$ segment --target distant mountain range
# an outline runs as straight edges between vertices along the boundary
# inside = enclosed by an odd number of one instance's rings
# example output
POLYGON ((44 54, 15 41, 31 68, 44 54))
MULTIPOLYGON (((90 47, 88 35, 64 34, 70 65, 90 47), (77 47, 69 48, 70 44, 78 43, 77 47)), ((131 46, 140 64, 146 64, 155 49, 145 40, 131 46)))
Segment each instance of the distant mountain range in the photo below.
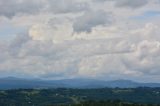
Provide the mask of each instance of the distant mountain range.
POLYGON ((6 77, 8 78, 0 78, 0 89, 16 89, 23 88, 21 89, 35 88, 102 88, 106 87, 113 88, 117 87, 122 88, 128 88, 145 87, 160 87, 160 83, 140 83, 128 80, 121 80, 105 81, 101 80, 87 79, 72 79, 54 80, 50 80, 32 79, 27 79, 11 77, 6 77))

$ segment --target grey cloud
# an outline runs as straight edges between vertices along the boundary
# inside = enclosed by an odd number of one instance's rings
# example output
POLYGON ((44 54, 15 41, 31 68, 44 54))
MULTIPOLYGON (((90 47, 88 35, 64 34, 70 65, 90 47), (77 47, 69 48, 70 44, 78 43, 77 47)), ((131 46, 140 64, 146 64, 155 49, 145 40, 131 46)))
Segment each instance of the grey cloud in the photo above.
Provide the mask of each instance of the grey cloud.
POLYGON ((124 7, 137 8, 141 7, 147 4, 148 2, 148 0, 115 0, 114 3, 115 1, 115 6, 120 7, 124 7))
POLYGON ((105 39, 103 40, 86 40, 78 41, 71 43, 69 47, 71 47, 64 51, 68 55, 66 56, 80 58, 86 57, 90 57, 94 56, 93 57, 97 55, 101 55, 114 54, 118 54, 129 53, 134 51, 134 48, 130 44, 126 42, 121 40, 109 39, 105 39))
POLYGON ((28 56, 41 56, 47 58, 53 59, 68 58, 81 58, 89 56, 100 55, 111 54, 115 54, 128 53, 133 52, 134 48, 130 43, 121 39, 117 39, 91 40, 81 40, 67 41, 59 44, 55 44, 51 42, 53 41, 45 41, 31 40, 30 38, 22 36, 20 36, 16 38, 10 47, 10 53, 16 51, 18 57, 19 56, 25 57, 28 56))
POLYGON ((139 8, 149 3, 149 0, 92 0, 95 2, 102 2, 100 3, 109 2, 114 2, 114 5, 117 7, 127 7, 135 9, 133 8, 139 8))
POLYGON ((49 10, 50 8, 51 12, 56 13, 64 13, 75 12, 84 11, 88 10, 89 6, 86 2, 78 2, 74 0, 57 0, 59 1, 55 0, 50 0, 48 1, 49 5, 49 10))
MULTIPOLYGON (((160 76, 160 63, 159 34, 159 28, 158 19, 152 24, 142 28, 141 23, 135 21, 129 20, 127 16, 121 17, 125 14, 118 15, 120 14, 116 11, 120 12, 124 10, 119 9, 119 7, 139 8, 147 4, 147 0, 129 0, 106 0, 106 7, 107 1, 113 2, 118 8, 113 7, 109 2, 109 11, 113 8, 111 11, 118 17, 115 17, 117 21, 114 24, 112 14, 104 11, 105 7, 101 7, 101 5, 105 0, 94 0, 94 2, 100 2, 94 7, 91 2, 92 8, 89 8, 89 5, 83 1, 79 0, 43 0, 39 1, 34 0, 30 1, 21 0, 21 2, 17 1, 9 0, 8 1, 0 0, 0 14, 8 17, 12 17, 21 14, 32 14, 35 19, 42 18, 43 22, 39 21, 34 23, 32 19, 30 19, 30 16, 26 15, 24 19, 26 19, 33 24, 33 36, 30 35, 30 37, 26 34, 21 36, 17 36, 10 44, 4 44, 0 41, 0 72, 2 73, 0 76, 7 75, 19 75, 34 76, 46 78, 58 77, 63 78, 67 78, 74 76, 88 77, 92 76, 96 78, 100 78, 103 76, 104 78, 109 77, 113 78, 112 75, 116 78, 127 76, 140 79, 152 75, 160 76), (49 12, 49 14, 34 16, 33 14, 42 12, 49 12), (72 36, 72 31, 78 36, 72 36), (132 24, 125 25, 126 21, 132 24), (142 42, 144 39, 149 41, 145 42, 142 42), (51 14, 56 14, 52 18, 51 14), (64 14, 66 13, 73 13, 71 14, 64 14), (87 33, 80 33, 82 32, 89 32, 87 33), (116 37, 123 37, 121 38, 114 38, 116 37), (38 26, 35 29, 34 26, 38 26), (54 20, 47 21, 51 19, 54 20), (47 24, 44 22, 48 22, 47 24), (108 39, 111 37, 112 39, 108 39)), ((15 17, 12 21, 12 24, 17 24, 13 22, 14 21, 22 18, 15 17)), ((131 9, 129 9, 125 12, 131 12, 131 9)), ((22 21, 17 21, 17 23, 22 23, 22 21)), ((147 8, 145 11, 149 9, 147 8)))
POLYGON ((146 41, 137 43, 136 49, 133 45, 133 42, 131 42, 131 39, 106 39, 96 40, 98 39, 92 40, 80 40, 68 41, 57 44, 55 44, 50 41, 36 41, 29 38, 25 35, 26 36, 18 36, 14 41, 11 46, 4 46, 2 43, 0 46, 0 51, 4 51, 0 58, 2 58, 0 64, 0 71, 3 73, 13 73, 17 75, 24 75, 36 77, 47 78, 62 78, 74 77, 78 76, 85 77, 96 77, 110 75, 118 77, 122 77, 125 75, 131 75, 132 78, 139 74, 143 73, 146 75, 158 75, 160 74, 158 70, 159 68, 159 55, 160 51, 159 46, 159 42, 146 41), (16 54, 12 55, 12 52, 16 54), (8 49, 8 54, 7 52, 8 49))
POLYGON ((100 25, 102 26, 109 25, 112 23, 111 14, 109 13, 107 13, 101 10, 97 11, 88 11, 86 12, 81 16, 76 19, 73 25, 73 27, 74 31, 78 33, 83 32, 90 32, 92 31, 92 27, 93 28, 100 25))
POLYGON ((5 57, 8 57, 8 51, 9 45, 6 43, 0 43, 0 54, 1 52, 0 57, 0 64, 8 58, 5 57))
POLYGON ((80 62, 76 59, 71 58, 69 59, 61 59, 54 63, 54 64, 52 63, 53 66, 48 66, 55 69, 51 70, 50 68, 47 72, 46 70, 45 73, 39 77, 46 78, 54 78, 52 77, 57 78, 62 78, 66 77, 68 78, 76 76, 78 72, 78 66, 77 66, 79 63, 80 62))
POLYGON ((13 18, 11 17, 21 14, 37 14, 42 12, 43 14, 43 12, 56 13, 66 13, 73 12, 84 11, 88 9, 88 7, 87 3, 83 2, 77 2, 74 0, 34 0, 30 1, 26 0, 15 0, 17 1, 9 0, 0 0, 0 16, 5 16, 9 18, 13 18))
POLYGON ((111 1, 113 0, 91 0, 94 2, 102 2, 111 1))
MULTIPOLYGON (((126 52, 130 52, 130 46, 126 46, 126 45, 127 43, 116 42, 112 41, 101 40, 97 42, 96 40, 86 41, 76 41, 64 42, 59 44, 55 44, 51 42, 47 41, 36 41, 32 40, 26 36, 17 36, 17 38, 11 44, 6 51, 8 50, 8 54, 7 55, 3 55, 3 61, 1 61, 0 66, 0 71, 8 72, 12 72, 20 75, 23 73, 27 75, 32 76, 31 75, 39 77, 51 77, 51 75, 60 75, 59 77, 64 76, 62 77, 68 76, 72 76, 72 74, 77 75, 80 67, 79 66, 81 59, 88 57, 92 57, 100 55, 104 55, 109 54, 116 53, 120 54, 126 52), (112 50, 110 49, 115 48, 112 50)), ((5 49, 0 49, 3 50, 5 49)))
POLYGON ((19 14, 27 14, 25 13, 30 14, 39 13, 40 9, 43 8, 43 3, 41 3, 41 0, 34 0, 30 1, 26 0, 15 0, 17 1, 9 0, 0 0, 0 14, 1 16, 5 16, 11 18, 16 15, 19 14))
POLYGON ((19 52, 19 51, 24 44, 30 40, 31 40, 29 36, 27 35, 18 35, 12 40, 14 41, 11 41, 10 45, 9 43, 9 49, 8 50, 10 54, 16 56, 19 52))

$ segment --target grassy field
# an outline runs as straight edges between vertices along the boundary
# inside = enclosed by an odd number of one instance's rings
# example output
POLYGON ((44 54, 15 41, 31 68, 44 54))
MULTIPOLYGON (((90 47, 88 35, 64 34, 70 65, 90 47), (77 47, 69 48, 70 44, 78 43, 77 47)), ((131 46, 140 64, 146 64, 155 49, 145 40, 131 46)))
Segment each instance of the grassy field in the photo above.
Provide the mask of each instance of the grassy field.
POLYGON ((89 105, 85 105, 88 103, 93 104, 91 103, 98 104, 102 103, 107 104, 121 104, 121 106, 132 106, 134 103, 134 106, 139 106, 139 104, 144 104, 143 106, 147 104, 153 105, 160 104, 160 88, 123 88, 125 89, 119 88, 112 88, 92 89, 71 89, 63 88, 59 88, 57 89, 27 89, 7 90, 1 90, 0 93, 0 106, 40 106, 59 105, 69 105, 73 104, 76 106, 83 104, 85 106, 91 106, 88 104, 89 105), (107 102, 110 100, 112 102, 107 102), (89 102, 90 101, 91 101, 93 102, 89 102), (118 99, 118 103, 117 101, 118 99))

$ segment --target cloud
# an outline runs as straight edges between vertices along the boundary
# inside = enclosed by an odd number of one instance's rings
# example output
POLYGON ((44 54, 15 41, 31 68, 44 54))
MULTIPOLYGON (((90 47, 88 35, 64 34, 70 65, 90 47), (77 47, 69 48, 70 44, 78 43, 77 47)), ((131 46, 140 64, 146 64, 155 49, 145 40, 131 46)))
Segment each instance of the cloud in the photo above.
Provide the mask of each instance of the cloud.
POLYGON ((82 11, 86 11, 89 7, 86 2, 80 2, 73 0, 42 0, 34 0, 30 1, 26 0, 20 0, 12 1, 14 0, 9 0, 3 1, 5 0, 0 0, 0 16, 4 16, 9 18, 13 18, 15 16, 19 15, 23 15, 27 14, 30 15, 34 15, 36 14, 49 12, 58 14, 63 13, 78 12, 82 11))
POLYGON ((10 54, 7 54, 4 58, 5 61, 2 61, 0 65, 0 69, 1 71, 6 70, 3 72, 13 72, 22 75, 20 74, 25 74, 30 76, 43 77, 51 77, 51 73, 54 77, 54 75, 61 74, 61 76, 72 76, 71 73, 74 76, 79 76, 79 72, 83 71, 79 65, 81 64, 86 57, 94 57, 100 55, 105 55, 115 53, 115 54, 128 53, 132 51, 129 46, 129 44, 127 48, 127 43, 123 42, 120 42, 116 44, 113 43, 115 42, 106 42, 106 40, 102 40, 98 42, 93 40, 93 41, 84 40, 80 41, 75 41, 65 42, 57 44, 47 41, 43 41, 33 40, 29 39, 24 36, 18 36, 11 45, 5 50, 10 54), (107 45, 109 46, 104 46, 107 45))
POLYGON ((126 7, 133 8, 134 9, 139 8, 147 4, 148 2, 148 0, 116 0, 115 2, 115 6, 120 7, 126 7))
POLYGON ((40 13, 38 12, 42 9, 40 8, 43 8, 43 3, 42 1, 44 0, 35 0, 31 1, 23 0, 16 0, 18 1, 9 0, 3 1, 5 0, 0 0, 0 14, 1 16, 5 16, 11 18, 16 15, 23 14, 33 14, 40 13))
MULTIPOLYGON (((52 40, 35 40, 26 35, 22 36, 18 36, 13 40, 11 44, 7 45, 1 44, 0 49, 2 51, 1 54, 0 71, 9 75, 17 75, 34 77, 47 78, 72 78, 76 77, 95 78, 100 78, 105 79, 108 75, 108 79, 117 78, 122 78, 127 75, 134 79, 134 78, 138 78, 142 77, 149 75, 155 76, 159 75, 159 59, 160 45, 159 41, 155 41, 151 40, 150 41, 138 40, 133 41, 130 37, 126 39, 122 38, 102 39, 96 39, 76 40, 64 41, 60 43, 53 43, 52 40)), ((145 38, 146 35, 142 37, 145 38)))
POLYGON ((138 39, 143 40, 151 40, 155 41, 158 40, 159 42, 160 38, 158 29, 160 28, 158 24, 154 23, 145 23, 145 25, 139 28, 139 27, 131 31, 130 30, 130 34, 134 36, 139 37, 138 39))
POLYGON ((50 0, 48 1, 49 5, 49 8, 52 12, 57 13, 67 13, 74 12, 72 13, 78 12, 85 11, 89 9, 89 7, 87 3, 85 2, 79 2, 82 0, 76 0, 78 1, 72 0, 57 0, 59 1, 55 0, 50 0))
POLYGON ((91 32, 94 27, 101 25, 101 26, 110 25, 112 21, 110 20, 112 20, 110 15, 112 15, 103 11, 98 10, 100 11, 98 11, 88 11, 86 12, 81 16, 77 18, 73 25, 74 32, 80 33, 81 32, 91 32))
MULTIPOLYGON (((155 17, 142 20, 133 19, 132 17, 139 16, 145 14, 153 15, 148 12, 152 11, 156 11, 160 9, 158 4, 145 0, 141 1, 133 0, 135 1, 127 0, 103 0, 99 1, 95 0, 51 0, 41 0, 39 1, 35 0, 31 1, 21 0, 14 1, 8 0, 5 2, 1 0, 0 5, 0 15, 9 18, 0 17, 1 23, 8 25, 12 25, 13 29, 18 29, 14 35, 16 39, 9 40, 5 36, 7 42, 0 40, 0 68, 1 76, 15 76, 32 77, 57 79, 58 78, 77 78, 79 77, 103 79, 117 79, 124 78, 147 81, 147 79, 158 82, 160 77, 159 66, 160 61, 159 54, 159 42, 160 44, 159 29, 160 23, 158 15, 153 16, 155 17), (21 29, 25 29, 24 33, 21 29)), ((4 33, 0 32, 0 36, 5 37, 4 33)), ((6 30, 9 32, 12 30, 8 29, 6 30)))
POLYGON ((134 71, 138 71, 143 73, 144 74, 151 75, 155 75, 160 74, 160 70, 159 72, 160 67, 158 66, 160 66, 158 60, 159 62, 160 56, 159 57, 160 49, 160 42, 158 41, 149 41, 145 40, 141 42, 137 45, 137 50, 132 54, 130 56, 129 54, 127 59, 125 59, 125 63, 128 68, 134 71))
POLYGON ((35 40, 50 40, 55 43, 63 42, 63 41, 72 39, 72 36, 73 30, 71 21, 68 19, 65 18, 67 17, 62 17, 64 18, 56 19, 58 18, 49 19, 44 23, 40 23, 33 25, 32 26, 29 30, 29 34, 32 39, 35 40))

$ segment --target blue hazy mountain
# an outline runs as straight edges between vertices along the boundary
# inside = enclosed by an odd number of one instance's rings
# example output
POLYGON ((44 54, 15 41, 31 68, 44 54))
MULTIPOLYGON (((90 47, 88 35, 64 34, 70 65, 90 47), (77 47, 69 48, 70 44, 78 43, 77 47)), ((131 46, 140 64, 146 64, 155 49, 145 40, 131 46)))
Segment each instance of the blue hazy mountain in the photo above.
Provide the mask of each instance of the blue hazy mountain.
POLYGON ((32 88, 101 88, 108 87, 113 88, 117 87, 122 88, 128 88, 145 87, 160 87, 160 83, 140 83, 129 80, 119 80, 107 81, 91 79, 72 79, 54 80, 50 80, 32 79, 27 79, 12 77, 7 77, 5 78, 0 78, 0 89, 17 89, 21 88, 25 89, 32 88))

